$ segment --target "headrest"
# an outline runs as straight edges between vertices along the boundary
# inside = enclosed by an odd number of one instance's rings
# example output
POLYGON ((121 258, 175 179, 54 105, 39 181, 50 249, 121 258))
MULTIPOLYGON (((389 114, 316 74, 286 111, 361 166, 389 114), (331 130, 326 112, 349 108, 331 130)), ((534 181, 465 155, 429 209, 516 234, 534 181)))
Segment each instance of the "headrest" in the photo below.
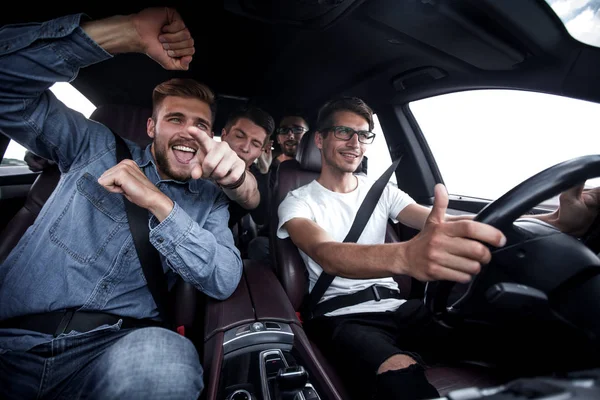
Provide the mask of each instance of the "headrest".
MULTIPOLYGON (((296 159, 300 164, 300 169, 313 172, 321 172, 321 150, 316 146, 314 138, 317 131, 308 131, 302 138, 298 146, 296 155, 296 159)), ((367 157, 365 156, 360 164, 354 173, 366 172, 367 168, 367 157)))
POLYGON ((302 138, 298 146, 296 155, 296 159, 300 164, 300 169, 316 172, 321 172, 321 150, 316 146, 314 138, 315 136, 315 131, 308 131, 302 138))
POLYGON ((152 113, 152 109, 130 105, 109 104, 98 106, 89 118, 105 125, 122 137, 134 141, 143 148, 152 141, 147 132, 147 121, 152 113))

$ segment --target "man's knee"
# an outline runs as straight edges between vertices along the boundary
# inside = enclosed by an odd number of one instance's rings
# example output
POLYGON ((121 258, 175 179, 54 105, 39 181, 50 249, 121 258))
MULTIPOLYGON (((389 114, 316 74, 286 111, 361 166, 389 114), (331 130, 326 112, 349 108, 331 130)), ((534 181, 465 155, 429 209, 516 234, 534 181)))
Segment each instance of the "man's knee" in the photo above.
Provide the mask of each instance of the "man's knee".
POLYGON ((160 328, 146 328, 135 330, 123 337, 109 348, 102 357, 94 375, 93 384, 101 393, 101 398, 130 398, 151 399, 156 398, 197 399, 203 387, 202 369, 196 349, 190 340, 172 331, 160 328))
POLYGON ((382 374, 388 371, 399 370, 407 368, 411 365, 416 364, 418 362, 411 357, 405 354, 397 354, 392 356, 387 359, 380 365, 378 369, 377 374, 382 374))
MULTIPOLYGON (((378 374, 376 380, 374 400, 405 400, 409 399, 414 400, 438 398, 439 394, 437 390, 426 378, 423 367, 410 357, 406 356, 405 357, 411 359, 413 363, 401 368, 388 370, 378 374)), ((396 362, 395 366, 406 365, 407 360, 401 360, 396 362)))

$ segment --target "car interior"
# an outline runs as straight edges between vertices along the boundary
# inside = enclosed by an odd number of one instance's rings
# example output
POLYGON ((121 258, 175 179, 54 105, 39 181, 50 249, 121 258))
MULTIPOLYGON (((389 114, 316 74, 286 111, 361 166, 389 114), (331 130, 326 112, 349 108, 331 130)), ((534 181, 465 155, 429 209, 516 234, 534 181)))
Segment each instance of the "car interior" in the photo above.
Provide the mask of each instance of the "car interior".
MULTIPOLYGON (((444 183, 442 170, 409 104, 418 100, 472 90, 507 89, 555 95, 600 104, 600 48, 575 40, 550 4, 552 0, 226 0, 205 4, 177 1, 163 3, 131 2, 120 4, 93 2, 66 4, 44 3, 34 7, 14 3, 15 11, 0 15, 0 25, 42 21, 79 11, 94 19, 135 12, 149 6, 172 6, 179 11, 196 41, 196 54, 188 72, 167 72, 143 54, 124 54, 81 70, 71 84, 97 107, 90 117, 142 146, 150 143, 145 124, 151 113, 151 93, 155 85, 172 77, 192 77, 210 86, 219 98, 213 132, 218 137, 229 112, 240 104, 255 104, 270 112, 277 123, 287 110, 303 109, 313 126, 318 109, 328 99, 342 95, 358 96, 367 102, 377 115, 391 160, 402 158, 395 172, 395 184, 419 203, 431 207, 435 183, 444 183)), ((470 214, 503 230, 509 245, 493 253, 492 260, 471 283, 421 282, 407 276, 395 276, 404 297, 422 299, 445 329, 477 329, 484 333, 501 328, 530 338, 549 339, 548 353, 535 360, 520 360, 508 368, 484 359, 467 359, 427 366, 426 377, 446 399, 600 399, 600 297, 600 219, 578 240, 547 225, 520 216, 550 211, 544 201, 581 182, 600 176, 600 152, 593 147, 588 155, 568 159, 528 178, 495 200, 450 193, 449 214, 470 214)), ((306 268, 292 240, 277 238, 277 208, 287 193, 319 177, 321 155, 314 142, 314 130, 308 130, 299 145, 295 161, 281 163, 270 202, 269 239, 271 264, 247 259, 245 246, 258 230, 248 216, 233 229, 244 260, 244 272, 237 290, 226 301, 213 300, 181 280, 173 290, 175 319, 198 349, 205 372, 202 400, 282 399, 327 400, 366 399, 371 389, 356 390, 362 383, 343 381, 324 350, 307 337, 298 311, 309 286, 306 268)), ((36 173, 23 164, 0 166, 0 262, 6 257, 39 213, 61 176, 54 165, 36 173)), ((410 240, 418 231, 389 221, 386 237, 388 243, 410 240)), ((0 134, 0 157, 9 146, 9 138, 0 134)), ((478 142, 491 146, 494 139, 481 132, 478 142)), ((505 156, 506 164, 528 163, 505 156)), ((370 156, 368 165, 370 172, 375 156, 370 156)))

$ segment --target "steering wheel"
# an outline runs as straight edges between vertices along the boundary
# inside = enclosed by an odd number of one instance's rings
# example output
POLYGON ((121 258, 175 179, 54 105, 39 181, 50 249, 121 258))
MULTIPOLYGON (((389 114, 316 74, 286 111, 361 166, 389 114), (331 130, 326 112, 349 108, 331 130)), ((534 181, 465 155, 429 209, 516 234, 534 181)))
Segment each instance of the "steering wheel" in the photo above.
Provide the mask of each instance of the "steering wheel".
MULTIPOLYGON (((598 290, 600 282, 600 258, 580 241, 537 219, 518 219, 541 202, 591 178, 600 176, 600 155, 590 155, 576 158, 557 164, 527 179, 487 206, 476 215, 475 220, 498 228, 507 236, 507 244, 502 248, 491 248, 492 260, 467 284, 460 285, 447 281, 435 281, 426 283, 424 302, 439 322, 451 326, 462 321, 488 315, 492 303, 511 306, 516 310, 524 304, 548 304, 549 297, 557 293, 564 293, 566 288, 588 278, 598 277, 593 290, 598 290)), ((600 319, 600 302, 596 300, 595 311, 600 319)))

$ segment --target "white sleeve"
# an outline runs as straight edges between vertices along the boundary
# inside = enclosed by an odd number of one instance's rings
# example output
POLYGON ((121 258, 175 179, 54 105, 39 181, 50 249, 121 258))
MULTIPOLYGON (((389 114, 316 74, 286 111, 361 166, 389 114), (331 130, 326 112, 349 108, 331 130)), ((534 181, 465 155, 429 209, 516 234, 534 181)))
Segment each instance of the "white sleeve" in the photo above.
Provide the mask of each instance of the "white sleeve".
POLYGON ((278 210, 278 215, 279 221, 277 229, 277 237, 284 239, 290 236, 289 235, 286 229, 282 227, 286 222, 294 218, 306 218, 314 221, 314 216, 307 202, 298 196, 291 192, 290 192, 280 204, 278 210))
POLYGON ((388 184, 384 190, 383 197, 386 202, 388 213, 388 217, 395 223, 399 222, 396 218, 401 211, 407 206, 416 202, 409 195, 398 188, 390 184, 388 184))

